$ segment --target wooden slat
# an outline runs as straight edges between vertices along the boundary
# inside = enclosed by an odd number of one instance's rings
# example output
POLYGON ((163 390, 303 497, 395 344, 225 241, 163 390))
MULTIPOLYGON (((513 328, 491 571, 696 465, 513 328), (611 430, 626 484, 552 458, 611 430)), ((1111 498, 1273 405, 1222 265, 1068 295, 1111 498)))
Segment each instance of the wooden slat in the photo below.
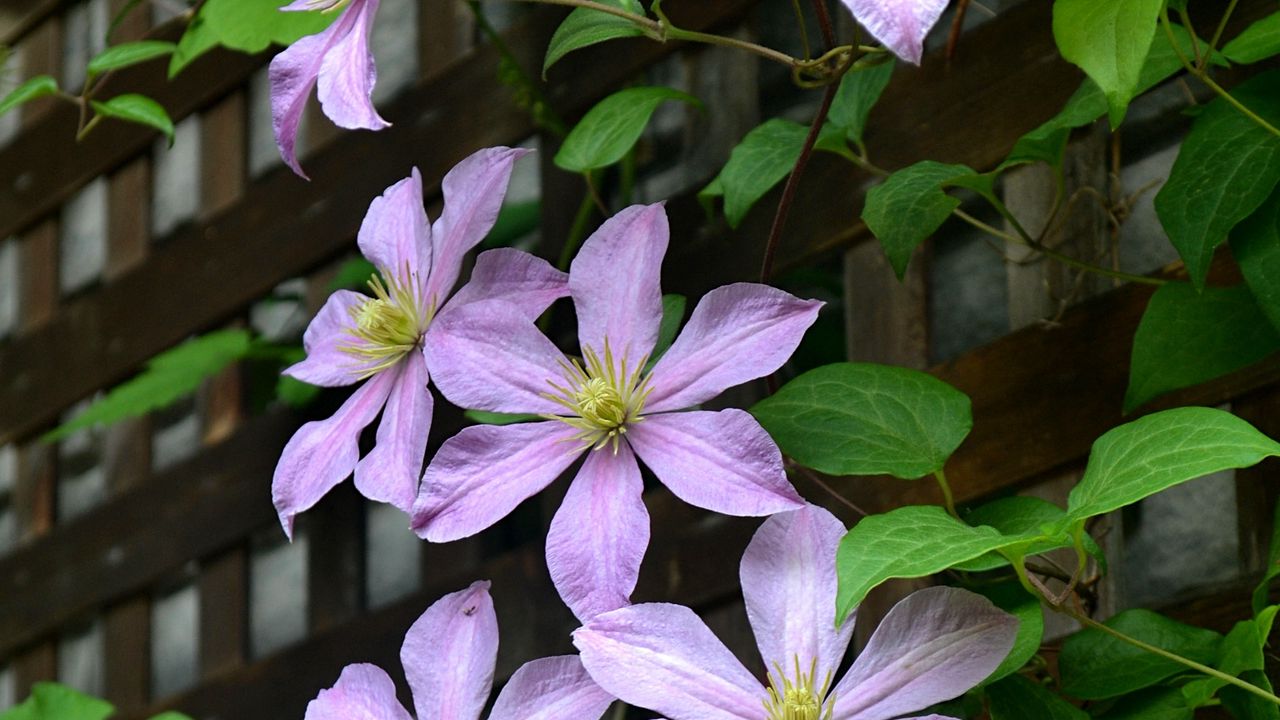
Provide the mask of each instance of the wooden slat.
MULTIPOLYGON (((263 294, 283 279, 299 275, 348 247, 370 201, 417 163, 428 182, 436 182, 454 164, 476 147, 520 141, 533 130, 527 113, 513 106, 497 75, 499 59, 491 45, 485 45, 447 75, 415 89, 385 112, 393 127, 381 133, 349 133, 307 162, 314 184, 308 187, 286 171, 276 171, 253 185, 242 203, 216 218, 187 227, 158 248, 147 265, 90 295, 70 302, 49 329, 30 339, 0 348, 0 372, 7 380, 0 392, 0 443, 19 437, 94 390, 119 380, 138 364, 193 332, 206 329, 263 294), (424 107, 449 108, 424 115, 424 107), (405 148, 415 149, 406 159, 405 148)), ((623 62, 593 62, 572 82, 558 86, 557 103, 569 108, 581 108, 647 64, 674 50, 676 46, 644 43, 623 62)), ((511 33, 512 50, 527 58, 538 57, 555 24, 552 16, 538 12, 511 33)), ((737 17, 753 0, 732 0, 701 11, 689 21, 690 27, 703 27, 737 17)), ((7 160, 0 153, 0 188, 7 160)), ((0 217, 7 215, 0 197, 0 217)))

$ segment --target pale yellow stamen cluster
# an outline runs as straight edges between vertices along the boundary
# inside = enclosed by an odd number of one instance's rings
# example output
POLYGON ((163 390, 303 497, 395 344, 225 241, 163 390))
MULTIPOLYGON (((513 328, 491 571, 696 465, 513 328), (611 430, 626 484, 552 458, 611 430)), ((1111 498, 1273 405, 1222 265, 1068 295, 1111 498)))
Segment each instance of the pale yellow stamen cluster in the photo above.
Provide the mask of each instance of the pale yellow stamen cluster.
POLYGON ((318 10, 324 13, 332 12, 343 8, 350 3, 351 0, 311 0, 307 4, 309 10, 313 11, 318 10))
POLYGON ((388 272, 373 275, 367 285, 374 295, 350 309, 354 326, 351 330, 352 342, 338 346, 342 350, 358 358, 363 368, 361 378, 366 378, 393 366, 407 353, 417 347, 433 315, 433 307, 424 308, 417 289, 417 278, 406 268, 400 279, 388 272))
POLYGON ((830 688, 831 672, 827 673, 821 685, 817 686, 817 658, 814 659, 807 673, 801 671, 799 658, 795 657, 795 678, 788 678, 780 666, 775 665, 774 671, 769 674, 770 684, 769 697, 763 701, 767 720, 831 720, 834 708, 835 696, 826 696, 830 688))
POLYGON ((572 438, 590 448, 598 450, 611 443, 614 453, 618 451, 619 443, 629 424, 640 422, 645 401, 651 391, 647 377, 641 377, 648 357, 643 357, 631 368, 625 356, 616 364, 607 338, 602 359, 591 347, 584 348, 585 366, 576 360, 561 364, 564 372, 564 385, 548 380, 555 392, 543 393, 543 397, 553 400, 567 409, 572 416, 546 415, 542 417, 562 421, 580 431, 572 438))

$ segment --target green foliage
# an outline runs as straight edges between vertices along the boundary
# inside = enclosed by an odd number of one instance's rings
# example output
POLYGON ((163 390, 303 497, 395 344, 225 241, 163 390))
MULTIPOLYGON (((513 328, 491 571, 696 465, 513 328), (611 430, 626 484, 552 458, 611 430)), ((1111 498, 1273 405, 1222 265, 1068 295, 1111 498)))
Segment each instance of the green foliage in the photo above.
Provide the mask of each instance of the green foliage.
POLYGON ((59 90, 57 81, 50 75, 38 75, 28 80, 6 95, 0 102, 0 115, 4 115, 15 108, 39 98, 56 94, 59 90))
POLYGON ((1015 675, 988 687, 986 692, 990 705, 991 720, 1089 720, 1089 715, 1052 693, 1049 689, 1020 675, 1015 675))
POLYGON ((1267 567, 1261 580, 1253 592, 1251 606, 1255 615, 1261 613, 1269 603, 1269 599, 1271 583, 1276 577, 1280 577, 1280 501, 1278 501, 1273 514, 1273 526, 1269 546, 1267 567))
POLYGON ((1230 288, 1206 288, 1201 294, 1186 283, 1170 283, 1159 288, 1151 299, 1134 336, 1129 382, 1124 402, 1125 412, 1129 412, 1161 394, 1202 383, 1255 363, 1280 349, 1280 335, 1259 307, 1248 287, 1242 285, 1230 288))
MULTIPOLYGON (((1155 198, 1155 208, 1163 226, 1186 265, 1192 281, 1198 289, 1203 287, 1214 249, 1225 240, 1232 229, 1259 208, 1280 181, 1280 139, 1241 113, 1223 98, 1209 104, 1196 119, 1180 150, 1167 182, 1155 198)), ((1234 90, 1232 95, 1260 116, 1274 124, 1280 124, 1280 69, 1257 76, 1234 90)))
POLYGON ((1221 53, 1232 62, 1243 64, 1255 63, 1280 53, 1280 11, 1252 24, 1223 47, 1221 53))
POLYGON ((584 172, 609 166, 621 160, 637 141, 657 107, 665 101, 675 100, 701 107, 701 102, 695 97, 673 89, 661 87, 636 87, 622 90, 607 97, 589 110, 568 135, 553 161, 561 168, 573 172, 584 172))
POLYGON ((1251 215, 1239 224, 1232 232, 1230 238, 1231 250, 1254 297, 1274 327, 1280 328, 1280 184, 1271 196, 1251 215))
POLYGON ((967 435, 972 426, 970 403, 966 395, 928 374, 899 367, 858 363, 836 363, 805 372, 750 410, 786 454, 807 466, 832 475, 890 474, 903 479, 913 479, 938 471, 967 435))
MULTIPOLYGON (((1238 622, 1223 640, 1216 661, 1211 662, 1214 668, 1232 677, 1240 677, 1251 671, 1261 672, 1265 670, 1266 660, 1264 652, 1279 606, 1271 606, 1262 610, 1255 618, 1238 622)), ((1227 683, 1215 677, 1202 677, 1189 682, 1183 689, 1183 694, 1192 705, 1205 706, 1218 693, 1228 687, 1227 683)))
MULTIPOLYGON (((0 720, 106 720, 114 715, 115 709, 113 705, 103 700, 86 695, 65 685, 48 681, 34 684, 31 694, 23 703, 0 713, 0 720)), ((168 711, 155 716, 150 720, 192 720, 188 715, 173 711, 168 711)))
POLYGON ((791 172, 803 149, 808 129, 798 123, 776 117, 751 130, 732 151, 729 160, 719 174, 698 196, 706 204, 712 196, 723 195, 725 216, 730 226, 736 228, 754 204, 791 172))
MULTIPOLYGON (((1148 687, 1187 669, 1185 665, 1141 649, 1099 629, 1087 628, 1067 638, 1063 645, 1059 659, 1063 692, 1074 697, 1093 700, 1115 697, 1148 687)), ((1104 622, 1107 627, 1143 642, 1201 663, 1212 663, 1219 653, 1223 637, 1211 631, 1186 625, 1150 611, 1138 609, 1125 611, 1104 622)))
POLYGON ((475 410, 466 410, 463 415, 477 424, 505 425, 536 420, 540 419, 540 416, 531 414, 512 414, 475 410))
POLYGON ((907 506, 879 515, 870 515, 856 524, 841 541, 837 555, 839 586, 837 604, 837 620, 842 621, 865 597, 869 591, 889 578, 911 578, 928 576, 992 551, 1025 542, 1027 538, 1006 536, 989 527, 971 527, 950 516, 939 506, 907 506))
POLYGON ((1120 698, 1103 714, 1099 716, 1099 720, 1193 720, 1194 710, 1183 697, 1178 688, 1166 688, 1156 687, 1143 690, 1120 698))
POLYGON ((320 32, 338 17, 339 13, 327 12, 281 12, 277 9, 287 4, 290 0, 208 0, 189 24, 171 59, 169 77, 175 76, 201 55, 219 45, 252 54, 264 51, 272 44, 289 45, 302 37, 320 32))
POLYGON ((160 104, 148 97, 137 94, 123 94, 104 101, 92 101, 91 105, 98 115, 117 119, 153 128, 163 133, 172 145, 174 137, 174 125, 167 112, 160 104))
POLYGON ((1068 497, 1068 520, 1077 521, 1118 509, 1173 486, 1214 472, 1251 466, 1270 456, 1280 455, 1280 445, 1261 433, 1247 422, 1224 411, 1202 407, 1183 407, 1152 414, 1113 429, 1102 436, 1094 443, 1084 476, 1068 497))
POLYGON ((367 288, 366 284, 377 271, 373 263, 362 257, 357 257, 346 261, 340 266, 328 285, 329 292, 345 289, 360 290, 367 288))
POLYGON ((511 246, 538 228, 541 221, 541 203, 538 199, 503 203, 494 226, 483 242, 482 247, 486 249, 511 246))
POLYGON ((1126 112, 1129 103, 1138 91, 1140 73, 1155 35, 1158 17, 1164 0, 1054 0, 1053 29, 1055 39, 1063 57, 1080 67, 1102 90, 1106 96, 1112 128, 1118 127, 1126 112))
POLYGON ((1019 621, 1019 629, 1013 646, 1008 655, 982 684, 995 683, 1016 672, 1026 664, 1039 650, 1043 638, 1044 626, 1044 612, 1039 599, 1031 595, 1015 579, 996 584, 975 586, 971 589, 988 598, 997 607, 1013 615, 1019 621))
MULTIPOLYGON (((575 8, 557 29, 550 41, 543 64, 544 79, 548 69, 569 52, 613 39, 644 36, 644 31, 634 23, 619 17, 587 8, 575 8)), ((637 0, 601 0, 605 3, 644 17, 644 9, 637 0)))
POLYGON ((857 145, 861 145, 869 113, 889 83, 894 69, 894 64, 891 60, 867 68, 848 72, 843 77, 829 112, 828 123, 842 130, 846 137, 857 145))
POLYGON ((117 45, 106 49, 89 62, 87 70, 90 79, 104 72, 125 68, 160 57, 171 55, 178 48, 174 43, 163 41, 145 40, 117 45))
POLYGON ((960 200, 944 192, 947 184, 959 177, 977 174, 971 169, 962 165, 951 165, 928 161, 922 161, 892 174, 883 182, 868 191, 862 217, 868 227, 878 239, 899 278, 903 277, 910 258, 916 247, 937 230, 960 204, 960 200))
POLYGON ((153 358, 143 372, 129 381, 116 387, 77 416, 44 436, 45 441, 58 440, 77 430, 97 425, 109 424, 167 406, 178 399, 194 392, 204 380, 216 374, 233 362, 246 356, 252 347, 248 331, 236 329, 213 332, 193 339, 153 358))
POLYGON ((647 367, 652 367, 670 347, 677 335, 682 324, 687 303, 685 296, 677 294, 667 294, 662 297, 662 315, 659 328, 659 333, 647 367))
MULTIPOLYGON (((973 526, 989 526, 1008 536, 1041 534, 1047 536, 1022 549, 1022 554, 1033 555, 1072 545, 1070 537, 1057 531, 1066 516, 1066 512, 1054 504, 1038 498, 1025 496, 1010 496, 987 503, 964 514, 964 521, 973 526)), ((999 553, 989 553, 973 560, 955 565, 956 569, 974 572, 993 570, 1010 564, 1008 559, 999 553)), ((1102 559, 1102 552, 1093 539, 1085 535, 1084 542, 1087 550, 1096 557, 1102 559)))

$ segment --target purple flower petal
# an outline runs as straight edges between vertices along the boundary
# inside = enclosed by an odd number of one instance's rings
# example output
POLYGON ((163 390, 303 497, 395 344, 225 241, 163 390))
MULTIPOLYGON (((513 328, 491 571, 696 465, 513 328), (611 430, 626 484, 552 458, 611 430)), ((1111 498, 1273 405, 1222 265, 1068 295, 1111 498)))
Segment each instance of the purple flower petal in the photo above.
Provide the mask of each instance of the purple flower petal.
POLYGON ((836 694, 834 720, 887 720, 959 696, 987 677, 1004 659, 1012 647, 1019 625, 1014 617, 996 608, 990 601, 971 592, 955 588, 935 587, 914 592, 891 609, 845 676, 832 691, 836 694))
POLYGON ((447 595, 431 605, 413 625, 405 636, 400 655, 407 679, 412 690, 417 720, 478 720, 489 698, 498 650, 498 626, 487 581, 477 581, 466 589, 447 595))
POLYGON ((380 0, 354 0, 334 25, 344 24, 342 30, 335 34, 333 43, 322 58, 318 81, 318 97, 326 116, 341 128, 380 130, 390 125, 376 112, 371 98, 377 75, 373 55, 369 47, 369 37, 380 0))
POLYGON ((803 507, 803 501, 785 476, 780 450, 756 420, 743 410, 727 409, 717 412, 703 411, 649 415, 641 422, 630 426, 626 436, 639 457, 676 496, 693 505, 725 514, 740 516, 761 516, 803 507))
POLYGON ((292 539, 295 516, 313 505, 331 489, 351 474, 359 458, 358 442, 361 431, 378 415, 401 371, 397 367, 374 376, 357 389, 329 419, 306 423, 295 433, 283 450, 274 473, 272 488, 273 501, 286 535, 292 539))
POLYGON ((500 248, 481 253, 477 258, 469 282, 460 289, 447 304, 449 308, 491 299, 506 301, 521 309, 530 320, 536 319, 557 299, 569 295, 568 276, 551 266, 548 262, 531 254, 510 248, 500 248))
POLYGON ((614 699, 591 679, 577 656, 567 655, 543 658, 526 663, 516 671, 500 693, 489 716, 489 720, 599 720, 614 699))
POLYGON ((374 361, 359 359, 356 355, 343 350, 342 347, 359 343, 352 333, 353 325, 352 312, 369 298, 360 294, 346 290, 339 290, 330 296, 320 311, 308 326, 303 339, 306 356, 304 360, 285 369, 284 374, 313 385, 332 387, 354 384, 362 378, 374 361))
POLYGON ((638 467, 629 447, 621 442, 616 455, 607 447, 590 452, 551 523, 546 542, 547 564, 554 584, 566 604, 582 622, 599 614, 628 605, 638 577, 640 564, 648 545, 650 534, 649 517, 642 498, 643 484, 638 467))
POLYGON ((703 297, 678 337, 652 370, 650 377, 652 390, 645 408, 655 412, 688 408, 709 400, 728 388, 769 374, 777 369, 792 355, 806 331, 814 322, 823 303, 799 298, 769 286, 752 283, 737 283, 715 289, 703 297))
POLYGON ((421 177, 418 169, 414 168, 410 177, 393 185, 371 203, 358 233, 358 244, 362 254, 382 272, 390 274, 404 283, 409 279, 406 275, 412 275, 417 282, 408 286, 424 292, 431 265, 431 242, 430 227, 423 205, 423 193, 421 177))
POLYGON ((846 530, 842 523, 825 509, 810 504, 799 510, 773 515, 764 522, 754 535, 742 558, 740 574, 747 614, 766 669, 772 672, 777 666, 790 673, 797 659, 801 668, 807 671, 816 657, 819 679, 827 672, 836 672, 848 647, 855 625, 850 618, 839 628, 835 627, 837 584, 835 560, 837 547, 846 530))
POLYGON ((938 20, 950 0, 843 0, 858 21, 878 40, 900 58, 917 65, 921 62, 925 37, 938 20))
POLYGON ((662 314, 661 292, 659 281, 662 260, 668 246, 669 230, 665 209, 662 204, 628 207, 608 220, 586 240, 571 264, 569 276, 570 289, 577 313, 580 345, 595 351, 602 359, 606 337, 617 365, 625 356, 632 371, 654 349, 662 314))
POLYGON ((321 691, 307 706, 304 720, 412 720, 410 715, 397 700, 394 683, 387 673, 377 666, 369 664, 353 664, 345 667, 334 686, 321 691))
POLYGON ((598 616, 573 633, 574 643, 580 651, 583 664, 600 686, 626 703, 658 712, 672 720, 757 720, 763 716, 762 703, 768 693, 699 618, 687 607, 669 604, 642 604, 624 608, 598 616))
POLYGON ((432 227, 433 247, 433 268, 426 295, 429 300, 434 298, 437 307, 441 306, 457 281, 465 253, 480 243, 493 227, 503 202, 514 163, 531 151, 518 148, 496 147, 479 150, 459 163, 442 179, 443 211, 432 227))
POLYGON ((422 479, 418 498, 414 505, 412 527, 419 536, 434 542, 447 542, 472 535, 488 527, 509 513, 521 502, 545 487, 570 465, 580 452, 581 444, 572 439, 577 430, 557 420, 504 426, 483 425, 468 427, 444 443, 432 460, 422 479))
POLYGON ((567 358, 533 324, 527 311, 500 299, 449 306, 432 324, 427 333, 425 348, 428 365, 436 385, 450 402, 464 408, 510 413, 556 414, 566 412, 563 406, 542 395, 553 390, 549 382, 562 383, 567 358))
POLYGON ((323 57, 332 43, 333 34, 344 22, 340 18, 322 33, 301 38, 273 58, 269 66, 269 74, 274 136, 284 162, 300 177, 307 178, 299 163, 296 152, 297 134, 307 99, 316 83, 323 57))
POLYGON ((376 446, 355 466, 354 479, 357 489, 368 499, 389 503, 408 514, 412 509, 421 475, 433 410, 433 398, 428 387, 428 377, 425 360, 419 351, 410 351, 400 363, 400 374, 390 392, 376 436, 376 446))

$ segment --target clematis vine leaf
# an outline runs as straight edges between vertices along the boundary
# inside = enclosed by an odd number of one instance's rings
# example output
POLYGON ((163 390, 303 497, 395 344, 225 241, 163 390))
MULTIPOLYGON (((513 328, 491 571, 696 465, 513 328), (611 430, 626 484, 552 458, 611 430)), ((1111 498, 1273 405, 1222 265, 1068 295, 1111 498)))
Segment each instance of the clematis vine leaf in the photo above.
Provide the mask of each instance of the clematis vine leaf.
POLYGON ((835 363, 806 372, 785 385, 778 392, 755 405, 751 411, 788 456, 809 467, 832 475, 861 475, 888 474, 904 479, 914 479, 938 471, 971 430, 972 420, 969 398, 958 390, 926 373, 899 367, 864 363, 835 363))
POLYGON ((150 127, 163 133, 172 145, 174 134, 174 125, 167 111, 155 100, 139 94, 123 94, 104 101, 91 101, 91 107, 100 115, 150 127))
POLYGON ((1064 58, 1082 69, 1105 93, 1112 128, 1118 127, 1126 112, 1129 103, 1138 91, 1140 72, 1156 34, 1157 22, 1164 0, 1127 0, 1121 3, 1110 0, 1055 0, 1053 10, 1053 33, 1059 49, 1064 58))
POLYGON ((1124 411, 1128 412, 1165 393, 1205 382, 1256 363, 1280 349, 1280 334, 1265 315, 1247 286, 1241 285, 1229 288, 1206 288, 1201 294, 1186 283, 1170 283, 1159 288, 1151 299, 1134 336, 1129 382, 1124 401, 1124 411))
POLYGON ((733 150, 728 161, 715 180, 699 195, 700 199, 711 196, 715 187, 723 194, 725 216, 730 226, 736 228, 754 204, 791 172, 803 148, 808 129, 795 122, 775 117, 751 130, 733 150))
POLYGON ((193 339, 153 358, 146 369, 134 378, 116 387, 71 420, 45 434, 44 441, 55 441, 77 430, 101 424, 106 425, 164 407, 197 390, 202 381, 217 374, 231 363, 246 356, 252 349, 249 331, 240 329, 213 332, 193 339))
POLYGON ((92 697, 65 685, 51 682, 42 682, 34 684, 30 696, 22 703, 4 712, 0 712, 0 720, 105 720, 114 714, 115 709, 113 705, 103 700, 92 697))
POLYGON ((87 68, 89 77, 94 77, 104 72, 125 68, 157 58, 167 56, 173 53, 177 46, 171 42, 151 40, 145 40, 117 45, 106 49, 90 61, 87 68))
MULTIPOLYGON (((1012 649, 1004 660, 982 684, 989 685, 998 682, 1022 668, 1039 650, 1043 639, 1044 627, 1044 612, 1039 599, 1031 595, 1015 579, 995 584, 978 585, 972 589, 992 601, 995 606, 1014 616, 1019 621, 1019 629, 1012 649)), ((1041 717, 1035 714, 1008 717, 1041 717)))
POLYGON ((1014 675, 986 688, 986 694, 990 704, 991 720, 1025 720, 1032 718, 1039 720, 1089 720, 1089 715, 1052 692, 1044 686, 1020 675, 1014 675))
POLYGON ((1232 232, 1230 238, 1231 251, 1239 266, 1252 295, 1275 328, 1280 329, 1280 184, 1271 196, 1251 215, 1239 224, 1232 232))
MULTIPOLYGON (((1203 288, 1214 249, 1225 240, 1232 229, 1260 207, 1280 181, 1280 139, 1220 98, 1209 104, 1196 119, 1178 154, 1167 181, 1153 201, 1163 227, 1185 263, 1192 282, 1198 289, 1203 288)), ((1272 124, 1280 124, 1280 69, 1253 78, 1231 91, 1235 98, 1272 124)))
MULTIPOLYGON (((1074 697, 1090 700, 1111 698, 1148 687, 1186 669, 1184 665, 1138 648, 1100 630, 1087 628, 1065 639, 1059 658, 1063 692, 1074 697)), ((1128 636, 1201 663, 1212 664, 1219 653, 1223 638, 1216 632, 1186 625, 1151 611, 1138 609, 1125 611, 1105 621, 1105 625, 1128 636)))
POLYGON ((934 233, 960 204, 960 200, 944 192, 946 184, 959 177, 977 174, 972 169, 962 165, 952 165, 929 161, 922 161, 892 174, 883 182, 868 191, 862 218, 879 241, 899 278, 903 277, 911 256, 920 243, 934 233))
POLYGON ((584 172, 605 167, 618 162, 637 141, 657 107, 664 102, 674 100, 701 107, 701 101, 686 93, 666 87, 636 87, 622 90, 610 95, 589 110, 569 134, 553 160, 558 167, 573 172, 584 172))
POLYGON ((841 541, 837 554, 839 585, 837 604, 837 621, 842 622, 872 589, 891 578, 914 578, 932 575, 989 552, 1027 542, 1029 538, 1021 536, 1007 536, 990 527, 971 527, 949 515, 940 506, 906 506, 884 514, 868 516, 856 524, 841 541))
POLYGON ((1166 687, 1156 686, 1123 696, 1114 700, 1105 714, 1097 716, 1101 720, 1193 720, 1195 716, 1194 706, 1190 704, 1177 687, 1166 687))
POLYGON ((671 345, 678 333, 684 318, 687 302, 686 296, 676 294, 667 294, 662 296, 662 316, 656 343, 647 366, 651 369, 671 345))
MULTIPOLYGON (((1056 530, 1066 515, 1065 511, 1052 503, 1039 498, 1024 496, 1011 496, 992 501, 963 514, 964 521, 973 526, 991 526, 1006 535, 1046 534, 1046 538, 1019 550, 1024 555, 1034 555, 1065 547, 1070 547, 1073 543, 1069 535, 1056 530)), ((957 569, 973 572, 982 572, 1006 566, 1010 563, 1002 554, 992 552, 956 566, 957 569)), ((1101 563, 1105 563, 1105 556, 1092 538, 1085 534, 1084 541, 1085 549, 1101 563)))
POLYGON ((1280 11, 1255 22, 1225 45, 1222 49, 1222 54, 1234 63, 1245 64, 1255 63, 1280 53, 1280 11))
MULTIPOLYGON (((575 8, 556 30, 549 43, 542 70, 544 78, 549 68, 570 52, 610 40, 631 37, 641 37, 646 34, 638 25, 623 18, 588 8, 575 8)), ((644 16, 646 12, 637 0, 603 0, 604 4, 608 4, 637 15, 644 16)))
POLYGON ((1203 407, 1182 407, 1151 414, 1108 431, 1094 443, 1083 478, 1069 494, 1067 519, 1076 522, 1112 511, 1179 484, 1214 472, 1251 466, 1268 457, 1280 455, 1280 444, 1264 435, 1247 422, 1225 411, 1203 407))
POLYGON ((856 144, 862 144, 867 120, 870 112, 889 83, 894 69, 894 62, 888 61, 867 68, 846 73, 842 79, 829 113, 829 122, 837 127, 842 128, 849 139, 856 144))
POLYGON ((1280 501, 1277 502, 1273 515, 1273 527, 1269 545, 1267 566, 1262 578, 1253 592, 1251 601, 1252 609, 1256 616, 1268 606, 1272 581, 1277 577, 1280 577, 1280 501))
POLYGON ((175 76, 201 55, 219 45, 251 54, 261 52, 274 43, 286 46, 305 36, 320 32, 336 19, 338 12, 282 12, 278 10, 291 0, 207 0, 187 27, 170 62, 169 77, 175 76))
POLYGON ((0 116, 24 104, 40 98, 56 94, 59 88, 56 79, 48 75, 40 75, 31 78, 0 99, 0 116))

